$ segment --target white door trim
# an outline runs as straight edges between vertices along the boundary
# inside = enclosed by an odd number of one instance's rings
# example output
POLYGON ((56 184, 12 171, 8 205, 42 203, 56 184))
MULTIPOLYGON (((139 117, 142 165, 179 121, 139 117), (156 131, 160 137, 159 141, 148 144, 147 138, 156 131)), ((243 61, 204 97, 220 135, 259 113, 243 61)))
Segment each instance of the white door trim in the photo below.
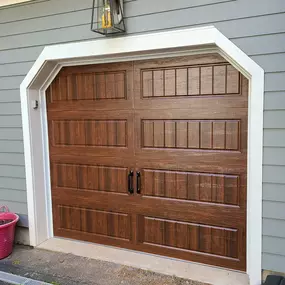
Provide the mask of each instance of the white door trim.
POLYGON ((250 280, 250 285, 259 285, 261 281, 262 221, 262 168, 263 124, 264 70, 251 59, 213 26, 188 29, 114 38, 104 38, 94 41, 70 43, 45 47, 43 51, 21 84, 21 104, 23 129, 28 207, 30 242, 31 246, 36 246, 53 236, 52 229, 50 194, 50 180, 48 162, 48 142, 45 113, 45 106, 41 99, 50 83, 63 65, 76 65, 92 63, 126 61, 147 58, 155 58, 163 56, 170 56, 210 52, 218 52, 250 80, 248 123, 248 171, 247 194, 247 270, 250 280), (40 100, 39 110, 33 110, 33 100, 40 100))

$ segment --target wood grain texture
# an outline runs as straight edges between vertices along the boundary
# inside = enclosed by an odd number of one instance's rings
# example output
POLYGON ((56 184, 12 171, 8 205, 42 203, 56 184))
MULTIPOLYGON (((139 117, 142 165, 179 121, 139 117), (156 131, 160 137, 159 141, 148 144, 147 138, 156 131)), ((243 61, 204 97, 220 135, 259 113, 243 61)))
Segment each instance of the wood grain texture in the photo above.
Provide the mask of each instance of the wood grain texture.
POLYGON ((240 121, 236 120, 142 120, 143 138, 142 147, 155 148, 195 149, 209 149, 216 150, 214 149, 225 150, 239 150, 240 140, 240 121))
POLYGON ((201 173, 170 171, 144 169, 142 172, 142 195, 159 197, 162 198, 168 198, 210 202, 215 203, 239 205, 239 177, 235 175, 229 175, 213 174, 201 173))
POLYGON ((64 101, 69 101, 73 100, 80 101, 86 100, 91 101, 96 100, 119 99, 126 99, 126 75, 125 71, 109 72, 100 72, 102 73, 97 72, 81 73, 67 74, 69 75, 57 77, 52 84, 51 87, 50 102, 64 101))
POLYGON ((120 167, 102 166, 87 165, 65 164, 58 163, 52 166, 53 172, 53 177, 55 178, 55 182, 52 186, 59 188, 68 188, 82 190, 102 191, 119 193, 123 193, 127 194, 127 168, 120 167))
POLYGON ((112 240, 122 245, 130 242, 133 233, 132 220, 132 215, 127 211, 104 209, 100 207, 92 207, 84 206, 83 200, 87 198, 91 201, 101 201, 99 193, 108 194, 109 200, 113 199, 121 203, 128 197, 128 189, 127 180, 129 169, 134 166, 133 141, 133 112, 131 108, 133 104, 132 83, 132 63, 114 64, 63 68, 48 89, 46 95, 48 114, 51 175, 54 222, 54 234, 61 236, 76 237, 82 240, 91 237, 93 241, 112 240), (72 204, 73 190, 80 194, 77 205, 72 204), (56 199, 59 194, 60 200, 56 199))
POLYGON ((208 95, 230 95, 239 94, 240 78, 239 72, 228 64, 222 64, 218 65, 202 65, 179 67, 180 66, 171 68, 170 67, 149 69, 141 69, 142 94, 142 98, 157 97, 195 96, 208 95))
POLYGON ((50 147, 50 155, 54 232, 58 236, 111 245, 245 271, 246 267, 246 231, 247 111, 248 82, 219 55, 205 55, 109 64, 68 67, 62 69, 47 91, 47 101, 50 147), (142 173, 139 181, 133 175, 134 194, 128 192, 128 175, 131 170, 142 173), (142 192, 135 193, 139 185, 142 192))
POLYGON ((144 217, 139 221, 143 221, 144 224, 139 226, 144 228, 144 236, 140 238, 142 243, 153 244, 157 246, 183 249, 187 251, 193 251, 207 253, 236 259, 238 255, 237 250, 237 245, 238 239, 237 230, 204 225, 181 222, 177 221, 167 220, 150 217, 144 217))
POLYGON ((191 255, 191 259, 197 261, 210 262, 214 255, 220 265, 245 270, 246 264, 246 241, 245 237, 246 221, 247 128, 248 82, 238 71, 217 55, 201 57, 188 57, 136 62, 134 78, 135 94, 135 135, 135 148, 136 166, 141 172, 141 194, 143 201, 149 205, 148 212, 138 219, 142 228, 140 236, 141 247, 169 255, 184 256, 191 255), (146 75, 152 80, 148 81, 149 94, 144 90, 146 75), (154 204, 157 210, 150 210, 150 204, 154 204), (228 214, 221 213, 228 210, 228 214))
POLYGON ((133 62, 128 63, 124 63, 89 65, 84 66, 64 67, 61 69, 58 75, 51 84, 47 91, 48 109, 52 111, 68 111, 72 110, 81 111, 107 110, 120 110, 132 108, 133 73, 133 62))
POLYGON ((51 122, 51 127, 54 139, 53 144, 55 146, 64 146, 68 145, 75 146, 104 146, 123 147, 127 146, 126 136, 127 128, 127 120, 59 120, 55 120, 51 122))
POLYGON ((106 236, 121 239, 129 240, 131 235, 130 232, 131 226, 130 222, 131 222, 130 216, 127 214, 118 213, 89 209, 73 207, 59 205, 60 221, 60 228, 71 231, 79 231, 97 235, 106 236))

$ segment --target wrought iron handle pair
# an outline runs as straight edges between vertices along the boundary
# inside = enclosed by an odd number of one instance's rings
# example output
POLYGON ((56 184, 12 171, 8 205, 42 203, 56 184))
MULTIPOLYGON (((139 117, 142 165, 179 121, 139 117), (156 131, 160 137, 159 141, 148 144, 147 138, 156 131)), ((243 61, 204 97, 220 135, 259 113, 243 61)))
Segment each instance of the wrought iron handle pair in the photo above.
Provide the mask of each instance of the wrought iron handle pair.
MULTIPOLYGON (((134 194, 134 187, 133 182, 134 172, 131 170, 128 175, 128 191, 130 194, 134 194)), ((136 182, 137 190, 137 194, 140 194, 141 192, 141 175, 139 171, 137 171, 136 174, 137 184, 136 182)))

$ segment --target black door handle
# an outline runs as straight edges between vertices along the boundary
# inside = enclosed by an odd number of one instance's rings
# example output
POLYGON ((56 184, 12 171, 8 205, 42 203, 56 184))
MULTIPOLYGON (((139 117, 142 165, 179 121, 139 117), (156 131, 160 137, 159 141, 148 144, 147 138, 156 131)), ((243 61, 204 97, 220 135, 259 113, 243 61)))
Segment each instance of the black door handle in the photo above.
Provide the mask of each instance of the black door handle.
POLYGON ((135 193, 134 192, 133 182, 133 178, 134 174, 132 170, 131 170, 128 175, 128 192, 131 194, 135 193))
POLYGON ((139 171, 136 173, 137 185, 137 194, 140 194, 141 192, 141 174, 139 171))

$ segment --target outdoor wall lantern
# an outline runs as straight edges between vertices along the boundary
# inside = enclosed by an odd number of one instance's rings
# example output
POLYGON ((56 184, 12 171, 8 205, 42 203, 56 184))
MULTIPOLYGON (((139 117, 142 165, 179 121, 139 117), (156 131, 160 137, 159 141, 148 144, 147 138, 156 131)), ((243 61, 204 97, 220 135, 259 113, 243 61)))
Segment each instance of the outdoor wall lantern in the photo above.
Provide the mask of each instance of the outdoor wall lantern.
POLYGON ((123 11, 123 0, 93 0, 91 30, 95 32, 103 35, 107 35, 125 32, 125 27, 123 11))

